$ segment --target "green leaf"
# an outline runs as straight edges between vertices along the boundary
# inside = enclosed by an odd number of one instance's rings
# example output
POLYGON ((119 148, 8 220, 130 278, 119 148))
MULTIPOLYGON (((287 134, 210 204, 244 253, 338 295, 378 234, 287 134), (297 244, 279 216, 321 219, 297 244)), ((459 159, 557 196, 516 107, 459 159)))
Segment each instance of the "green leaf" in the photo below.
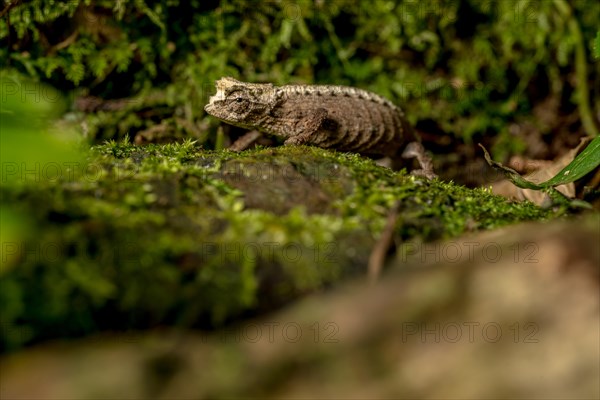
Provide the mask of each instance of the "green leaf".
POLYGON ((539 185, 543 187, 557 186, 576 181, 596 168, 600 165, 600 137, 596 137, 576 158, 551 179, 539 185))
POLYGON ((596 59, 600 59, 600 31, 597 31, 597 34, 594 40, 592 48, 592 53, 594 58, 596 59))
POLYGON ((66 77, 76 85, 80 83, 83 78, 85 74, 85 68, 83 64, 79 63, 74 63, 69 66, 69 67, 67 71, 66 77))
POLYGON ((77 165, 81 165, 83 157, 77 148, 77 133, 65 126, 59 128, 54 125, 54 118, 62 112, 62 100, 58 92, 49 87, 22 77, 9 71, 0 71, 2 75, 0 82, 3 92, 0 98, 0 155, 3 169, 0 173, 0 185, 15 186, 23 184, 46 182, 69 178, 77 165))
POLYGON ((540 184, 534 183, 522 177, 519 173, 512 169, 492 160, 489 154, 483 145, 478 145, 483 149, 485 159, 491 167, 499 171, 516 186, 521 188, 542 191, 548 194, 552 200, 554 204, 561 204, 568 205, 575 208, 591 208, 590 204, 580 200, 574 199, 570 199, 554 187, 573 182, 587 174, 600 165, 600 138, 595 138, 586 148, 586 149, 554 177, 547 181, 540 184))
POLYGON ((531 189, 536 190, 540 190, 544 188, 539 185, 529 181, 524 178, 515 170, 505 166, 498 162, 492 160, 488 152, 482 144, 477 144, 482 148, 484 152, 484 157, 488 164, 493 168, 499 171, 505 175, 507 179, 511 180, 515 185, 521 188, 531 189))
POLYGON ((497 162, 492 160, 486 149, 480 143, 479 146, 483 149, 485 159, 491 167, 500 171, 517 186, 523 188, 536 190, 540 190, 555 187, 576 181, 596 168, 600 165, 600 137, 596 137, 576 158, 552 178, 545 182, 538 184, 529 181, 524 178, 516 171, 497 162))

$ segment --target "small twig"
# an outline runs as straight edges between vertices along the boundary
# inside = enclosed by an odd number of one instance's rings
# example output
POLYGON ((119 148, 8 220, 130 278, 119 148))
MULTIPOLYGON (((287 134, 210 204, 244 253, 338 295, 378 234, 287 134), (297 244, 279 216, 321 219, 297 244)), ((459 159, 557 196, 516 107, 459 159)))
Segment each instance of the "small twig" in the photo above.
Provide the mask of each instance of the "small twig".
POLYGON ((7 21, 7 44, 8 52, 6 60, 6 68, 10 67, 10 59, 11 61, 10 52, 12 48, 11 36, 11 32, 10 15, 10 14, 9 13, 6 17, 7 21))
POLYGON ((594 122, 593 114, 589 100, 588 77, 587 66, 588 62, 586 58, 585 41, 577 20, 572 11, 567 1, 563 0, 554 0, 555 6, 567 21, 570 30, 575 42, 575 72, 577 79, 577 83, 575 88, 578 99, 577 104, 584 129, 587 135, 591 137, 598 137, 600 133, 594 122))
POLYGON ((242 136, 237 139, 233 144, 229 146, 229 150, 236 151, 234 152, 239 152, 247 149, 263 135, 257 130, 253 130, 246 133, 242 136))
MULTIPOLYGON (((11 36, 11 31, 10 14, 7 14, 10 10, 18 5, 22 0, 17 0, 14 2, 8 2, 5 7, 0 13, 0 19, 6 14, 7 22, 7 47, 10 53, 12 47, 11 36)), ((10 66, 11 57, 8 55, 5 68, 10 66)))
POLYGON ((374 247, 370 255, 368 265, 368 280, 370 285, 374 285, 377 281, 381 273, 387 252, 392 242, 394 230, 398 216, 398 213, 401 201, 397 201, 391 209, 387 218, 386 225, 374 247))
POLYGON ((1 18, 6 14, 13 8, 17 6, 18 6, 21 1, 22 0, 17 0, 13 2, 8 2, 2 11, 0 11, 0 18, 1 18))
POLYGON ((77 38, 79 34, 79 30, 76 30, 64 40, 54 45, 49 49, 48 54, 53 54, 57 51, 67 47, 73 43, 74 43, 77 38))

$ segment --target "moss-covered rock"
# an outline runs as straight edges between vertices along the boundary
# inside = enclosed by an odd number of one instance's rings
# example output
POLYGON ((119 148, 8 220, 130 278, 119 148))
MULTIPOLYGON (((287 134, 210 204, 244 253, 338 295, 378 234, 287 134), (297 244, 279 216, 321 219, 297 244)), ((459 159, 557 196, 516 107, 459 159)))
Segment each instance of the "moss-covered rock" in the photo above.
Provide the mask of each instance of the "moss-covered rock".
POLYGON ((345 277, 364 273, 371 249, 384 226, 389 209, 400 200, 400 215, 395 230, 397 240, 425 242, 458 235, 466 231, 491 228, 517 221, 544 218, 548 213, 530 204, 511 204, 483 189, 473 190, 438 181, 426 181, 387 169, 357 155, 337 153, 310 147, 287 147, 252 150, 240 153, 204 151, 189 141, 181 144, 139 146, 112 142, 92 148, 85 164, 73 164, 68 174, 35 183, 1 187, 5 210, 28 228, 26 233, 3 248, 4 259, 0 284, 2 331, 0 344, 4 350, 46 338, 77 336, 104 330, 124 331, 167 325, 215 327, 240 318, 271 310, 303 294, 325 288, 345 277))

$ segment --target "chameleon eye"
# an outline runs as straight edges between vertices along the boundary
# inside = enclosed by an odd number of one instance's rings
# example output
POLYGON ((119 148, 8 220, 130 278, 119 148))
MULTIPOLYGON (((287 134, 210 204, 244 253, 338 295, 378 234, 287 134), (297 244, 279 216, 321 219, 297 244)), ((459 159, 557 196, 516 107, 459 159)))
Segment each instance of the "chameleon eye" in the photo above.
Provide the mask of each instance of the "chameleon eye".
POLYGON ((242 93, 237 93, 231 95, 226 101, 226 106, 229 112, 236 115, 236 118, 241 118, 241 116, 246 115, 250 110, 251 101, 242 93))

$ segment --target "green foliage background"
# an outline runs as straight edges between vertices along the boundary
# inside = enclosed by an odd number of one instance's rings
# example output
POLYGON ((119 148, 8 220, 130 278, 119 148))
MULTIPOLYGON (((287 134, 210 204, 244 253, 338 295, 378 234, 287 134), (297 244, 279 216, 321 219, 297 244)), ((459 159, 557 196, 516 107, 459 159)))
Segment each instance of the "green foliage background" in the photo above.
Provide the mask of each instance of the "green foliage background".
MULTIPOLYGON (((554 115, 586 114, 589 121, 593 112, 577 107, 583 95, 593 99, 592 109, 599 110, 600 78, 597 59, 592 61, 593 45, 600 19, 600 5, 596 0, 554 1, 505 0, 367 1, 155 1, 73 0, 65 2, 50 0, 36 0, 6 4, 0 24, 0 58, 12 67, 64 90, 73 90, 73 100, 92 95, 104 100, 92 106, 73 101, 79 117, 87 120, 88 134, 95 141, 134 135, 160 123, 180 137, 192 137, 213 148, 215 134, 206 135, 206 127, 217 122, 206 118, 203 108, 217 78, 228 75, 249 81, 270 81, 278 84, 295 83, 345 84, 366 88, 388 97, 405 108, 412 123, 444 145, 444 136, 459 138, 469 145, 480 140, 492 148, 497 156, 525 149, 523 139, 510 131, 510 122, 531 121, 547 143, 559 123, 550 123, 532 111, 539 102, 554 115), (588 73, 579 76, 574 61, 578 46, 582 46, 588 73), (105 102, 109 99, 128 99, 120 103, 105 102)), ((579 137, 583 132, 578 117, 561 127, 579 137)), ((587 124, 586 129, 592 136, 593 125, 587 124)))

